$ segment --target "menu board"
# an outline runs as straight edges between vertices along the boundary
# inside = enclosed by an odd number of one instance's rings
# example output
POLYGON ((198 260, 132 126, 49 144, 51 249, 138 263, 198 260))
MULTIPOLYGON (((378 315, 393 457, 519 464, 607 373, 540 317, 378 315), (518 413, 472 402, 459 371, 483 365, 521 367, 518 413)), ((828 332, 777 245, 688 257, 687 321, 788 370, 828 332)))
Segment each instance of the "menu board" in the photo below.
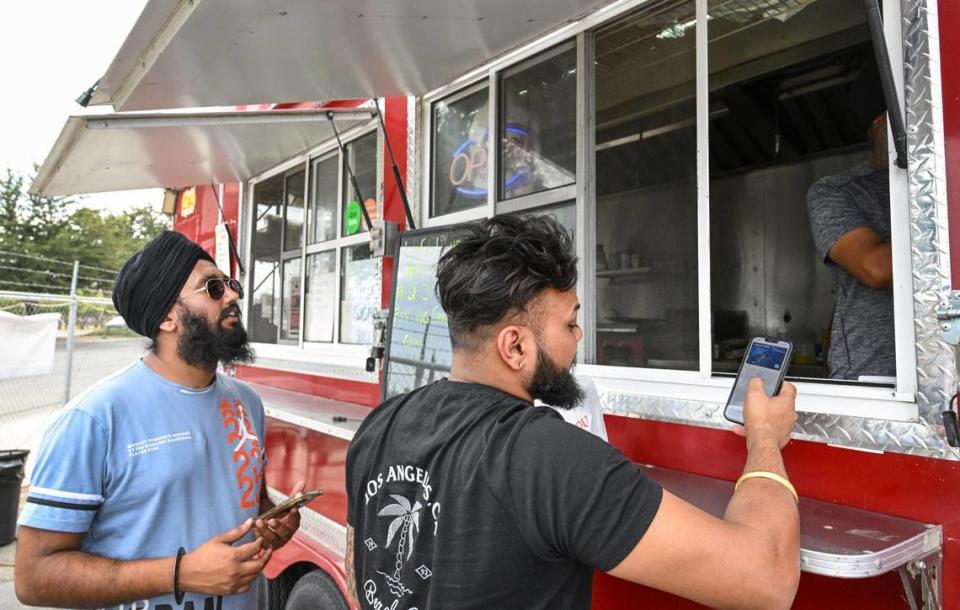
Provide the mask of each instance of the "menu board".
POLYGON ((446 315, 436 295, 436 267, 440 258, 456 241, 449 227, 438 229, 401 233, 398 253, 395 258, 393 295, 390 311, 383 393, 384 399, 413 390, 448 375, 450 369, 452 353, 446 315))

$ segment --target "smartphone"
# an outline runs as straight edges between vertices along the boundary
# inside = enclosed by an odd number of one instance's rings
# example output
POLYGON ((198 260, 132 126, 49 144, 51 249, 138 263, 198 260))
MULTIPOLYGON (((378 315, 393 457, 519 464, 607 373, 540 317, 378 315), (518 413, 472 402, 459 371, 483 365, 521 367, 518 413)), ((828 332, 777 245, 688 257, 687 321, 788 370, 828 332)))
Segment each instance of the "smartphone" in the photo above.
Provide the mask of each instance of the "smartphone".
POLYGON ((751 379, 759 377, 768 396, 774 396, 779 393, 792 356, 793 346, 791 342, 774 338, 755 337, 750 341, 739 369, 724 411, 724 418, 735 423, 743 425, 743 411, 747 388, 751 379))
POLYGON ((300 508, 323 494, 323 490, 316 490, 312 491, 303 491, 293 496, 288 497, 287 499, 267 510, 258 516, 256 520, 267 520, 275 517, 295 507, 300 508))

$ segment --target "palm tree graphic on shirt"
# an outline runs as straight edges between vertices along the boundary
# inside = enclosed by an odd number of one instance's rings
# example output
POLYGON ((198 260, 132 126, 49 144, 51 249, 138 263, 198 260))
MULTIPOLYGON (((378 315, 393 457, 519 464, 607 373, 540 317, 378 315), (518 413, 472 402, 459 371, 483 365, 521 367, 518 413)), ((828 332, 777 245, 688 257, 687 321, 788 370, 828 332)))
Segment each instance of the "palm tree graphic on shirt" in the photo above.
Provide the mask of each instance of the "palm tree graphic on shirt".
POLYGON ((413 592, 404 586, 400 578, 401 573, 404 562, 412 555, 414 541, 419 529, 422 506, 418 500, 413 505, 404 497, 397 494, 389 494, 395 501, 395 503, 387 505, 378 512, 378 516, 385 517, 394 517, 388 527, 387 539, 385 547, 389 548, 395 537, 398 542, 394 574, 390 575, 377 571, 384 576, 391 591, 397 597, 403 594, 413 592))

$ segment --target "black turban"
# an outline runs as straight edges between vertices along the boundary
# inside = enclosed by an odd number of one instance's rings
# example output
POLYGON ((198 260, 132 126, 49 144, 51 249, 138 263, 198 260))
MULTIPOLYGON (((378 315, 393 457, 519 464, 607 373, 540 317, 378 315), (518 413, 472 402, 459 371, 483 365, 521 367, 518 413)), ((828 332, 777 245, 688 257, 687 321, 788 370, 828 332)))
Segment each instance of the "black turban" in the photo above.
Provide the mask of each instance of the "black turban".
POLYGON ((849 104, 857 120, 857 127, 861 132, 869 129, 873 121, 881 114, 887 110, 886 102, 884 94, 879 70, 875 60, 871 56, 864 63, 851 85, 849 93, 849 104))
POLYGON ((150 242, 143 250, 129 259, 120 270, 117 276, 112 296, 115 307, 131 329, 146 337, 154 339, 159 331, 159 326, 176 301, 183 286, 199 260, 215 261, 201 247, 181 234, 173 231, 164 231, 150 242))

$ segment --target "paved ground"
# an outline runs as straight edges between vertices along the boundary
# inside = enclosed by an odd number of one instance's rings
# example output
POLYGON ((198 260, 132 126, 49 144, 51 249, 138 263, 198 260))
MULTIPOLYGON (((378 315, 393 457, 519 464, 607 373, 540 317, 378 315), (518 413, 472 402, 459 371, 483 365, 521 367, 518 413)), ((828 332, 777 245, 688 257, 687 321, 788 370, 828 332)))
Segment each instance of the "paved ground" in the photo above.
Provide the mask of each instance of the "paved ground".
MULTIPOLYGON (((73 358, 73 374, 71 382, 71 396, 75 396, 105 375, 125 366, 145 350, 146 339, 140 338, 107 339, 96 337, 81 337, 76 341, 73 358)), ((0 379, 0 416, 7 416, 49 406, 63 404, 65 387, 67 354, 64 341, 57 341, 53 369, 49 374, 5 379, 0 379)))
MULTIPOLYGON (((0 547, 0 610, 18 610, 28 608, 27 606, 23 606, 16 598, 14 584, 14 559, 16 547, 16 542, 0 547)), ((24 496, 27 488, 24 488, 24 496)))
POLYGON ((15 547, 15 543, 0 548, 0 608, 5 610, 25 608, 16 600, 13 580, 13 570, 15 547))
MULTIPOLYGON (((50 374, 0 380, 0 449, 26 449, 32 451, 27 468, 28 473, 43 433, 63 404, 66 364, 66 351, 60 341, 56 350, 54 368, 50 374)), ((92 337, 79 339, 75 347, 71 388, 71 396, 75 397, 87 388, 109 374, 124 367, 137 358, 145 350, 145 340, 140 338, 106 339, 92 337)))

